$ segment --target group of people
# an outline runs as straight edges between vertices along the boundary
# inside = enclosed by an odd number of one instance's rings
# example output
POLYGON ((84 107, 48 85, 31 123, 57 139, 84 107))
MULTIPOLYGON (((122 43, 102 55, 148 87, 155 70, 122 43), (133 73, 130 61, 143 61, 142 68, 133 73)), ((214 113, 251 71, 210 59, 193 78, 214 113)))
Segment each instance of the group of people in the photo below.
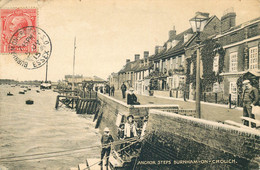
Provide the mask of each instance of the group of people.
MULTIPOLYGON (((137 138, 143 139, 144 136, 146 131, 146 127, 148 119, 148 117, 145 117, 141 128, 139 128, 137 124, 134 120, 134 116, 132 115, 128 115, 126 123, 121 123, 118 129, 118 138, 120 142, 121 140, 120 148, 119 152, 122 157, 126 155, 130 155, 136 152, 136 150, 138 143, 137 144, 133 144, 134 139, 133 141, 132 139, 137 138)), ((102 147, 101 156, 101 160, 100 165, 102 165, 104 156, 106 155, 106 162, 105 166, 109 165, 108 164, 108 161, 112 145, 114 141, 113 137, 112 136, 109 132, 109 128, 105 127, 107 128, 104 128, 104 134, 103 134, 101 139, 102 147)))
POLYGON ((108 94, 110 96, 114 96, 115 89, 114 85, 111 85, 111 86, 108 84, 107 83, 104 87, 102 86, 99 87, 100 93, 108 94))

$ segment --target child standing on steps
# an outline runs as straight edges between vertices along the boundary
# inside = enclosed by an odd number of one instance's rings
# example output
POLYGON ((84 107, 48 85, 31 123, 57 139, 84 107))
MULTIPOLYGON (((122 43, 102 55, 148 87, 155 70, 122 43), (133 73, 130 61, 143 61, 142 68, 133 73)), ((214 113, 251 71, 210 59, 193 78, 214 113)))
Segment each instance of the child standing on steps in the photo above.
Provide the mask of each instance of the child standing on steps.
POLYGON ((110 131, 109 128, 105 127, 107 128, 104 128, 104 134, 102 136, 101 141, 102 145, 101 158, 101 163, 100 161, 99 165, 103 165, 103 159, 106 154, 106 162, 105 166, 108 166, 108 161, 111 149, 111 145, 114 140, 112 136, 109 132, 110 131))

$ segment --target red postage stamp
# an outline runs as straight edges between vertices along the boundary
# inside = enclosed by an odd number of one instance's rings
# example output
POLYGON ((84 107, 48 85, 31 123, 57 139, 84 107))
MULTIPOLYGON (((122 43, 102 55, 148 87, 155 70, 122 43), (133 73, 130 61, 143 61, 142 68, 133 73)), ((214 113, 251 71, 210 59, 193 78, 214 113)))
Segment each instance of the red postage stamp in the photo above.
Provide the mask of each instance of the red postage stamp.
MULTIPOLYGON (((37 26, 37 9, 0 9, 1 23, 1 46, 0 53, 9 53, 13 52, 18 53, 32 53, 36 52, 37 48, 33 47, 28 42, 26 45, 22 44, 21 45, 17 44, 19 48, 10 50, 10 40, 15 38, 17 43, 19 43, 19 40, 24 43, 23 37, 24 36, 19 34, 19 30, 20 30, 29 26, 37 26)), ((36 39, 36 37, 33 38, 36 39)))

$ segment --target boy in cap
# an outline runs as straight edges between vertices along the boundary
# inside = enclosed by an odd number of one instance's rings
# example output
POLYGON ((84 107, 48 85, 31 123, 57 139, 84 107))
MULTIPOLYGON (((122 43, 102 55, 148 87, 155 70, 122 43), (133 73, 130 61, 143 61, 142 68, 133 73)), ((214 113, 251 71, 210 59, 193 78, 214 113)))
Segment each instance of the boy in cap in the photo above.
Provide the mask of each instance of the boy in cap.
MULTIPOLYGON (((121 123, 118 129, 118 139, 122 141, 124 140, 124 131, 125 125, 121 123)), ((120 146, 120 150, 125 147, 125 145, 123 142, 120 146)), ((123 149, 120 153, 121 153, 122 156, 124 152, 124 151, 123 149)))
POLYGON ((102 136, 101 141, 102 145, 101 158, 101 162, 98 164, 101 165, 103 164, 103 159, 106 153, 106 162, 105 166, 109 165, 108 164, 108 161, 110 153, 111 148, 111 144, 114 140, 111 134, 109 134, 109 130, 110 132, 109 128, 105 127, 107 128, 104 128, 104 134, 102 136))
MULTIPOLYGON (((253 119, 255 119, 254 114, 252 112, 252 107, 258 104, 258 100, 259 98, 258 94, 258 90, 254 87, 251 85, 249 80, 244 80, 243 82, 244 88, 242 96, 243 102, 243 116, 245 117, 249 117, 253 119)), ((249 126, 249 122, 246 120, 244 120, 244 125, 249 126)), ((255 127, 255 123, 251 123, 251 127, 255 127)))

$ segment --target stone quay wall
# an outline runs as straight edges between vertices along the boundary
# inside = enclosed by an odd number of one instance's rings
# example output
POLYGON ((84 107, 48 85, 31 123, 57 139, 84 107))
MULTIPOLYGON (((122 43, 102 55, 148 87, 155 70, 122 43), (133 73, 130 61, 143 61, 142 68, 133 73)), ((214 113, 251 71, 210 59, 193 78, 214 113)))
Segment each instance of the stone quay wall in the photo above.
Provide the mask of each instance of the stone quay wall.
POLYGON ((102 110, 99 113, 99 117, 102 111, 102 117, 99 127, 101 133, 103 133, 103 129, 107 126, 110 130, 112 135, 116 140, 117 136, 118 124, 116 124, 119 116, 117 115, 121 115, 120 117, 122 117, 120 122, 126 122, 126 118, 128 115, 132 115, 136 118, 137 117, 144 117, 148 115, 150 109, 178 109, 178 105, 157 105, 153 104, 149 105, 127 105, 127 104, 112 97, 105 95, 101 93, 98 93, 98 100, 100 101, 102 110))
POLYGON ((149 110, 149 120, 147 126, 147 131, 145 139, 144 139, 141 152, 140 157, 137 163, 136 169, 167 169, 245 169, 258 169, 260 166, 260 132, 256 130, 238 128, 220 123, 195 118, 157 110, 149 110))

